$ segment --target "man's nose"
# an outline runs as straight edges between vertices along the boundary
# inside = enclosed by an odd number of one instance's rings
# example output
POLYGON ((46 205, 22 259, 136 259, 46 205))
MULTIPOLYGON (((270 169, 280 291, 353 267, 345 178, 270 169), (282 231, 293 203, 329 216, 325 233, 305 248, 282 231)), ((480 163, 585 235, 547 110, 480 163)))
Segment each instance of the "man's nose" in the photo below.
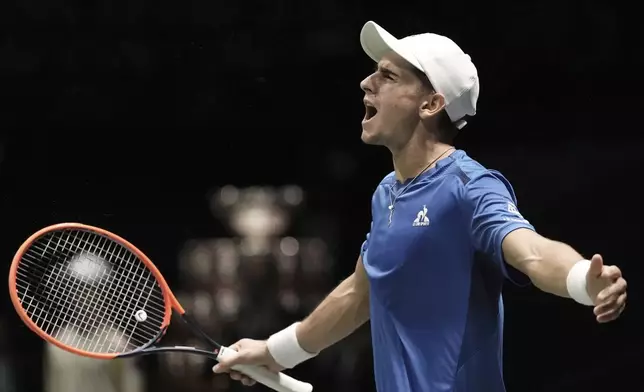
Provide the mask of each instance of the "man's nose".
POLYGON ((364 79, 360 82, 360 87, 364 92, 369 93, 373 93, 374 91, 372 80, 372 74, 364 79))

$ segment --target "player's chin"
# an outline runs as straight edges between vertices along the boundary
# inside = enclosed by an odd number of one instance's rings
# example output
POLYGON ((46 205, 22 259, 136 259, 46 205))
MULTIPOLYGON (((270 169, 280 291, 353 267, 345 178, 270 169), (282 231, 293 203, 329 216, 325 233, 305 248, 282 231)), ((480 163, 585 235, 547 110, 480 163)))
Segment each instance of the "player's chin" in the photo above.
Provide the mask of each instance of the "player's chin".
POLYGON ((362 130, 361 139, 365 144, 374 145, 380 145, 381 143, 380 139, 379 134, 376 130, 375 127, 367 126, 367 124, 363 123, 362 130))

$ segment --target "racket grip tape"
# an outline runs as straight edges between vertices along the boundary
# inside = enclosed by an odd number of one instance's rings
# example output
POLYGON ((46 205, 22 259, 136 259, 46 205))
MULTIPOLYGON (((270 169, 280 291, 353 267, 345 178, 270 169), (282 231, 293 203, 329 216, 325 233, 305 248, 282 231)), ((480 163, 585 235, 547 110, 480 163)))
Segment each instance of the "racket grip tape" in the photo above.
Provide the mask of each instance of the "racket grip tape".
MULTIPOLYGON (((277 373, 271 371, 263 367, 248 365, 235 365, 232 369, 244 374, 254 380, 278 392, 310 392, 314 389, 311 384, 300 381, 281 372, 277 373)), ((219 360, 234 352, 233 350, 222 346, 216 359, 219 360)))

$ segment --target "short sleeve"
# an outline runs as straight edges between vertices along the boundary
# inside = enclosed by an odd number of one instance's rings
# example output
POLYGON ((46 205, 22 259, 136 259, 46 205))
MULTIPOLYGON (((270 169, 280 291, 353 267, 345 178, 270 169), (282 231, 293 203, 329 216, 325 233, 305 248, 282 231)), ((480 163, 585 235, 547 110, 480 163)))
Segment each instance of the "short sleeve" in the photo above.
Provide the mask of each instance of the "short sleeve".
MULTIPOLYGON (((369 246, 370 234, 373 229, 373 224, 374 214, 376 210, 374 205, 377 205, 378 197, 377 199, 378 193, 378 189, 377 187, 372 196, 371 201, 371 217, 372 219, 369 230, 363 243, 360 250, 360 256, 364 259, 366 258, 366 254, 369 246)), ((384 181, 388 178, 385 177, 384 181)), ((379 188, 382 183, 379 184, 379 188)))
POLYGON ((475 249, 486 256, 500 267, 506 276, 510 278, 503 255, 502 242, 509 233, 520 228, 535 229, 522 215, 517 208, 517 201, 511 185, 501 174, 495 171, 487 171, 486 173, 470 180, 465 186, 464 194, 467 223, 471 231, 471 236, 475 249))
MULTIPOLYGON (((366 251, 367 253, 369 242, 370 232, 368 232, 364 241, 362 244, 360 252, 360 256, 364 257, 363 258, 364 260, 365 256, 366 251)), ((373 227, 373 221, 371 224, 371 227, 373 227)))

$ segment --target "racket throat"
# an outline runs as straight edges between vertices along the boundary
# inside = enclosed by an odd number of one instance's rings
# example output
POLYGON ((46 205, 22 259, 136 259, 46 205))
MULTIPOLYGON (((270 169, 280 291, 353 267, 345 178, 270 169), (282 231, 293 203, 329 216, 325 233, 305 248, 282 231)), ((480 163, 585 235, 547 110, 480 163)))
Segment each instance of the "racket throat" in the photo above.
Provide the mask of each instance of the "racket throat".
POLYGON ((194 318, 184 312, 183 314, 179 315, 181 319, 191 331, 195 336, 200 337, 205 344, 209 345, 209 347, 213 352, 218 353, 222 346, 211 338, 211 337, 202 330, 194 318))

